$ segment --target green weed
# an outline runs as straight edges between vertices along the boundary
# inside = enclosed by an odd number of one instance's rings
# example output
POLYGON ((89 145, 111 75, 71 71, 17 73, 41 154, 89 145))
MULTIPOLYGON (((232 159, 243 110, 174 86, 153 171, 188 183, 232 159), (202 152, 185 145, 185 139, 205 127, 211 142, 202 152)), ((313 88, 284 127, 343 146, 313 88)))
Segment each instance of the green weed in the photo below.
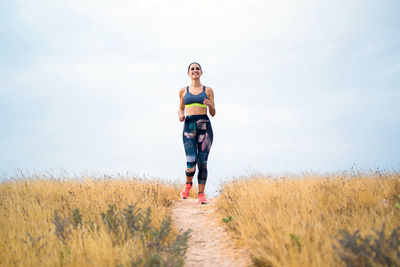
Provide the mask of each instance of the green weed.
POLYGON ((339 240, 341 247, 334 247, 340 260, 344 262, 348 267, 353 266, 367 267, 374 266, 400 266, 400 227, 395 228, 387 238, 385 235, 385 223, 380 230, 374 230, 374 235, 361 236, 358 230, 352 234, 344 230, 340 231, 341 237, 339 240))

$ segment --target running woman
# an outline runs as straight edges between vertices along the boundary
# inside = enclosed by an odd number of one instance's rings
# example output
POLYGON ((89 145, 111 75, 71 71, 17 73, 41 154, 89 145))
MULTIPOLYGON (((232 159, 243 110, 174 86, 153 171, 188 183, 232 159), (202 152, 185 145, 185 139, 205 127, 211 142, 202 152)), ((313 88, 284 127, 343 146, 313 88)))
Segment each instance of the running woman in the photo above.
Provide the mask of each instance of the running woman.
POLYGON ((216 111, 214 101, 214 93, 212 89, 201 84, 200 79, 203 72, 200 64, 193 62, 188 66, 188 75, 191 79, 191 85, 180 89, 179 96, 180 101, 178 114, 180 122, 184 122, 183 133, 183 142, 187 160, 186 177, 186 182, 184 190, 180 194, 183 199, 188 198, 190 190, 193 184, 192 182, 196 169, 196 163, 198 168, 198 195, 199 203, 207 205, 207 201, 204 192, 207 176, 207 161, 213 139, 213 133, 209 117, 207 115, 208 110, 211 116, 215 116, 216 111))

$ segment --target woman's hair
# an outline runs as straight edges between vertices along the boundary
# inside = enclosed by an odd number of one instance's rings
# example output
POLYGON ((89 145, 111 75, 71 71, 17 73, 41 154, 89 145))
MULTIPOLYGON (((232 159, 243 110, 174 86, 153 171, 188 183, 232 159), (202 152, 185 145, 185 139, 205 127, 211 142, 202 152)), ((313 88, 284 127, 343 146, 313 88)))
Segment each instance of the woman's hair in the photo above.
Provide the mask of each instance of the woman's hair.
POLYGON ((202 71, 201 65, 200 64, 196 62, 193 62, 189 64, 188 69, 188 73, 190 70, 191 65, 196 64, 198 65, 201 71, 202 71))

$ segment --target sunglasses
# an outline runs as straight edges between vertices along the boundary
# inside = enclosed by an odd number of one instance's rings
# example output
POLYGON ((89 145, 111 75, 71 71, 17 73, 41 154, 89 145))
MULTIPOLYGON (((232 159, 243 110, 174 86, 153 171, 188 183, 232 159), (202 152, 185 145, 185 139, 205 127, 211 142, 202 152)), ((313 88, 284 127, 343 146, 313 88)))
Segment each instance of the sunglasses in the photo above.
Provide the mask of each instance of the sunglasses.
POLYGON ((190 70, 192 71, 196 70, 200 70, 200 68, 198 67, 194 68, 193 66, 190 70))

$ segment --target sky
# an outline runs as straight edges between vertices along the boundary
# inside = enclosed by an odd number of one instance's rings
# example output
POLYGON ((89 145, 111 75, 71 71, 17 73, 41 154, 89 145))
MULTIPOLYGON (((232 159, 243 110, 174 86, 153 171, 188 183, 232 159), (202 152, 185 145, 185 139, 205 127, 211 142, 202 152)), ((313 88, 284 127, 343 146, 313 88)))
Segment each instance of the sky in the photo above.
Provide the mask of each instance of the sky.
POLYGON ((267 174, 340 171, 355 167, 359 169, 400 169, 400 38, 399 1, 335 1, 187 0, 117 1, 81 0, 58 1, 50 0, 0 0, 0 173, 13 176, 18 170, 35 172, 64 170, 75 174, 91 172, 112 174, 125 172, 168 180, 183 180, 186 161, 182 141, 182 124, 177 118, 179 88, 191 84, 186 69, 190 62, 199 62, 203 69, 201 83, 214 89, 217 115, 211 119, 214 132, 214 141, 208 161, 209 181, 214 186, 235 176, 254 172, 267 174))

